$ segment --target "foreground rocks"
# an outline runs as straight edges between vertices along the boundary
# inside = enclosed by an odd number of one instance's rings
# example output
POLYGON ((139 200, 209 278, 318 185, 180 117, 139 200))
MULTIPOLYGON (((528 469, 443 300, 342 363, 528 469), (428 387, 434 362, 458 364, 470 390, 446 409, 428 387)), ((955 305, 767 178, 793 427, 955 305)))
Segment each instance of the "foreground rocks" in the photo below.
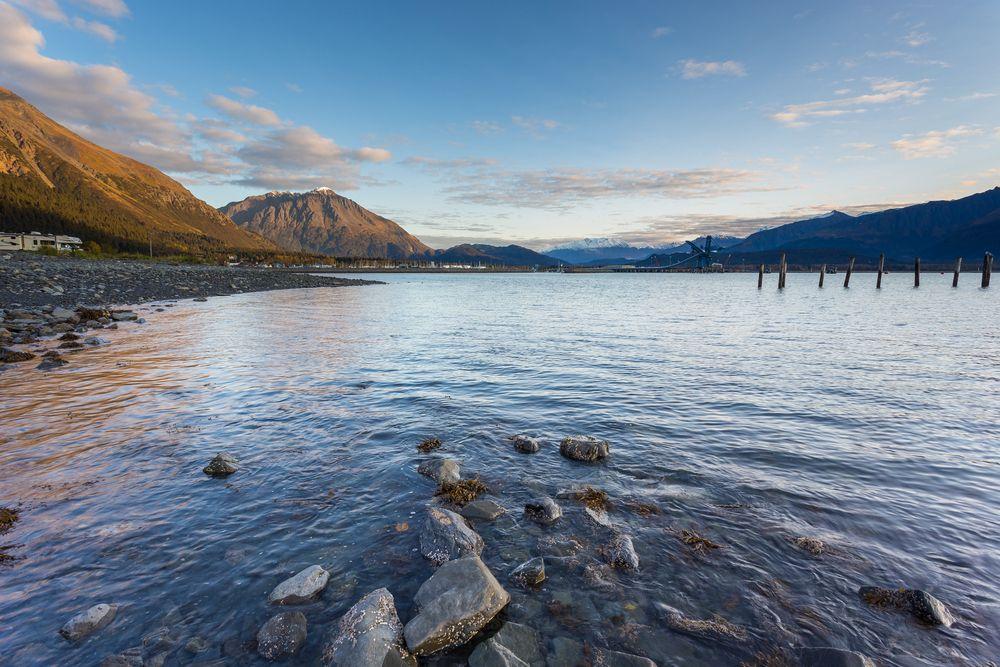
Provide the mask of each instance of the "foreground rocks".
POLYGON ((406 644, 415 655, 427 655, 467 643, 510 602, 510 596, 478 556, 471 555, 444 563, 419 589, 414 599, 418 609, 418 614, 405 625, 404 632, 406 644))
POLYGON ((809 647, 796 650, 796 657, 802 667, 875 667, 875 663, 868 657, 853 651, 829 647, 809 647))
POLYGON ((537 453, 541 447, 539 439, 519 434, 510 438, 516 450, 525 453, 537 453))
POLYGON ((664 623, 672 630, 681 633, 712 641, 722 641, 741 642, 747 639, 748 634, 745 628, 736 625, 718 616, 707 619, 699 619, 687 617, 681 611, 664 604, 656 604, 664 623))
POLYGON ((528 502, 525 506, 525 515, 532 520, 543 525, 551 525, 561 518, 563 514, 559 505, 552 498, 544 496, 528 502))
POLYGON ((238 471, 238 462, 234 457, 226 453, 220 453, 213 458, 203 469, 204 474, 214 477, 225 477, 238 471))
POLYGON ((579 461, 592 462, 606 458, 610 452, 610 443, 591 436, 579 435, 564 438, 560 445, 560 452, 564 457, 579 461))
POLYGON ((331 636, 323 651, 323 664, 329 667, 368 667, 415 666, 416 662, 407 650, 403 642, 403 628, 396 611, 394 599, 387 589, 381 588, 370 593, 357 602, 340 620, 337 629, 331 636))
POLYGON ((460 469, 458 462, 452 459, 440 458, 435 458, 422 462, 418 467, 418 472, 423 475, 435 480, 439 485, 452 484, 459 482, 461 480, 460 469))
POLYGON ((481 536, 468 526, 463 518, 454 512, 438 507, 428 507, 427 517, 420 536, 420 552, 436 565, 467 555, 480 555, 484 547, 484 542, 481 536))
POLYGON ((546 579, 545 564, 543 557, 535 557, 516 567, 510 574, 511 580, 525 587, 530 587, 538 585, 546 579))
POLYGON ((633 571, 639 569, 639 558, 635 550, 631 536, 623 534, 618 534, 613 537, 611 542, 606 549, 606 553, 609 564, 616 568, 633 571))
POLYGON ((600 665, 604 667, 656 667, 656 663, 644 657, 591 646, 566 637, 557 637, 550 642, 550 650, 548 660, 550 665, 600 665))
POLYGON ((949 628, 955 621, 954 617, 945 605, 927 592, 915 589, 891 589, 873 586, 859 588, 858 592, 863 601, 872 606, 892 608, 910 613, 913 617, 922 622, 931 625, 941 625, 949 628))
POLYGON ((272 617, 262 626, 257 635, 258 651, 261 656, 269 660, 278 660, 295 654, 305 641, 307 634, 307 621, 305 616, 301 611, 279 613, 272 617))
POLYGON ((307 568, 290 578, 280 583, 269 595, 269 603, 287 605, 308 603, 318 595, 326 586, 330 576, 328 572, 318 565, 314 565, 307 568))
POLYGON ((76 615, 64 624, 59 633, 66 641, 76 642, 102 629, 111 623, 117 615, 118 605, 112 604, 98 604, 76 615))

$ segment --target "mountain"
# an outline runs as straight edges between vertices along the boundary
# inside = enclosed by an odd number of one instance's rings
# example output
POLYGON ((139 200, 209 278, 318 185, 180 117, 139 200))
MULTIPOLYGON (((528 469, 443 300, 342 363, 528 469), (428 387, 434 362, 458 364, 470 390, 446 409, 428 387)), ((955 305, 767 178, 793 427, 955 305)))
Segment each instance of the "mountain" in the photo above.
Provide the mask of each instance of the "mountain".
POLYGON ((11 91, 0 87, 0 219, 4 231, 33 231, 67 233, 120 250, 145 250, 151 240, 158 252, 220 252, 230 250, 274 250, 273 246, 263 238, 245 231, 172 179, 152 167, 93 144, 52 120, 11 91))
POLYGON ((825 227, 834 226, 854 219, 850 215, 835 210, 822 216, 803 220, 760 231, 750 235, 740 243, 733 245, 730 250, 736 253, 746 253, 774 249, 793 242, 812 236, 825 227))
POLYGON ((496 246, 481 244, 463 244, 444 250, 433 250, 426 254, 420 259, 428 259, 439 262, 471 264, 514 266, 534 266, 549 267, 559 265, 563 262, 518 245, 496 246))
POLYGON ((320 188, 306 193, 274 192, 250 197, 238 202, 233 202, 218 209, 242 228, 261 235, 287 250, 308 252, 340 257, 364 257, 402 259, 432 251, 432 249, 391 220, 376 214, 328 188, 320 188))
MULTIPOLYGON (((686 244, 653 246, 635 246, 619 240, 603 238, 605 239, 583 239, 554 247, 545 251, 546 255, 574 264, 584 265, 621 264, 644 259, 654 254, 669 254, 675 252, 686 253, 689 248, 686 244)), ((742 238, 724 235, 713 237, 713 247, 724 248, 740 242, 742 238)), ((706 237, 702 236, 693 241, 700 245, 704 245, 706 237)))

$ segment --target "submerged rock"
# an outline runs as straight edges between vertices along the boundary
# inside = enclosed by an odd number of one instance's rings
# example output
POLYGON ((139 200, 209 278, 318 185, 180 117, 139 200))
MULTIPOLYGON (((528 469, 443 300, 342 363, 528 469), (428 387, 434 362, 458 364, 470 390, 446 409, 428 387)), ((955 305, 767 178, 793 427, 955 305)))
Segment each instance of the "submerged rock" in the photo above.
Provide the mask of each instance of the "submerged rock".
POLYGON ((403 642, 403 629, 394 604, 394 599, 387 589, 381 588, 366 595, 349 609, 340 620, 336 631, 332 633, 323 651, 323 664, 329 667, 393 667, 405 665, 416 665, 416 661, 408 652, 403 642))
POLYGON ((525 515, 529 518, 538 523, 545 525, 550 525, 562 517, 562 511, 558 504, 551 498, 546 495, 528 502, 525 506, 525 515))
POLYGON ((461 509, 461 515, 467 518, 482 521, 492 521, 504 514, 505 509, 495 501, 488 499, 474 501, 467 504, 461 509))
POLYGON ((257 635, 258 651, 261 656, 268 660, 278 660, 295 654, 305 641, 307 634, 307 621, 305 616, 301 611, 279 613, 268 620, 260 629, 257 635))
POLYGON ((238 469, 237 460, 232 456, 226 453, 220 453, 215 456, 203 470, 205 474, 215 477, 224 477, 236 472, 238 469))
POLYGON ((629 535, 622 534, 618 534, 613 537, 611 542, 605 550, 605 553, 609 564, 616 568, 628 570, 637 570, 639 567, 639 558, 635 550, 632 539, 629 535))
POLYGON ((404 634, 407 646, 415 655, 427 655, 468 642, 508 604, 510 597, 478 556, 472 555, 444 563, 420 588, 414 598, 418 611, 417 615, 405 625, 404 634))
POLYGON ((824 542, 818 539, 804 536, 800 536, 792 539, 793 545, 802 550, 814 556, 821 556, 826 550, 826 546, 824 542))
POLYGON ((452 459, 443 458, 445 459, 436 458, 422 462, 417 469, 420 474, 432 478, 439 484, 454 484, 461 480, 459 463, 452 459))
POLYGON ((541 641, 539 633, 531 627, 518 623, 507 621, 491 639, 510 651, 519 658, 533 667, 539 667, 545 663, 541 648, 541 641))
POLYGON ((560 452, 564 457, 579 461, 591 462, 606 458, 610 452, 610 446, 608 442, 591 436, 578 435, 564 438, 560 445, 560 452))
POLYGON ((303 604, 309 602, 325 588, 330 576, 328 572, 319 565, 313 565, 278 584, 269 595, 269 603, 274 604, 303 604))
POLYGON ((539 439, 519 434, 510 438, 516 450, 525 453, 537 453, 541 447, 539 439))
POLYGON ((479 644, 470 656, 468 663, 469 667, 529 667, 529 663, 523 660, 502 644, 491 638, 479 644))
POLYGON ((46 353, 43 358, 43 361, 36 367, 40 370, 49 370, 61 367, 66 365, 70 362, 56 353, 46 353))
POLYGON ((550 651, 548 657, 548 664, 554 666, 600 665, 602 667, 656 667, 656 663, 649 659, 641 656, 596 647, 565 637, 555 637, 550 643, 550 651))
POLYGON ((535 557, 523 563, 512 570, 509 576, 512 580, 521 585, 527 587, 538 585, 546 578, 544 558, 540 557, 535 557))
POLYGON ((469 527, 461 516, 449 510, 436 507, 428 507, 428 515, 420 535, 420 549, 422 554, 436 565, 470 554, 480 555, 484 547, 483 539, 473 529, 469 527))
POLYGON ((59 634, 65 639, 72 642, 82 639, 102 629, 111 623, 117 615, 118 605, 112 604, 97 604, 71 618, 60 630, 59 634))
POLYGON ((920 621, 932 625, 942 625, 949 628, 955 621, 954 617, 945 605, 927 592, 915 589, 893 589, 871 586, 859 588, 859 595, 867 604, 878 607, 889 607, 908 612, 920 621))
POLYGON ((801 667, 875 667, 875 663, 868 657, 853 651, 829 647, 808 647, 799 649, 795 652, 801 667))
POLYGON ((748 634, 745 628, 734 624, 716 615, 709 619, 696 619, 688 617, 678 610, 662 603, 657 603, 657 607, 664 622, 672 630, 697 637, 716 641, 727 640, 741 642, 747 639, 748 634))
POLYGON ((7 363, 17 363, 32 360, 36 355, 26 351, 22 351, 4 347, 5 348, 0 348, 0 362, 7 363))

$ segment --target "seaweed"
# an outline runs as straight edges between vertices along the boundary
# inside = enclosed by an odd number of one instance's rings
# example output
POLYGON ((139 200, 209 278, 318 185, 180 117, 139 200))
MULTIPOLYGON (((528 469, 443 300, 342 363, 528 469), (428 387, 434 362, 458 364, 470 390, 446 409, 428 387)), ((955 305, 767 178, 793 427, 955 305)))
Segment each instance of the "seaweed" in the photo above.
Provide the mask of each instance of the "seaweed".
POLYGON ((722 548, 722 545, 715 543, 692 530, 685 529, 676 534, 678 538, 686 545, 690 547, 694 550, 703 553, 722 548))
POLYGON ((628 509, 635 514, 641 517, 647 517, 660 514, 660 510, 659 507, 653 504, 632 500, 628 500, 625 504, 628 509))
POLYGON ((462 506, 474 500, 481 494, 488 491, 488 487, 477 478, 457 481, 459 482, 442 484, 435 493, 436 496, 441 496, 445 498, 451 503, 455 505, 462 506))
POLYGON ((0 535, 8 532, 19 519, 19 510, 5 507, 0 507, 0 535))
POLYGON ((588 486, 577 492, 574 497, 578 501, 592 510, 597 511, 607 511, 610 507, 610 503, 606 492, 588 486))
POLYGON ((428 453, 439 448, 442 444, 440 439, 436 438, 428 438, 423 440, 417 447, 418 451, 424 453, 428 453))

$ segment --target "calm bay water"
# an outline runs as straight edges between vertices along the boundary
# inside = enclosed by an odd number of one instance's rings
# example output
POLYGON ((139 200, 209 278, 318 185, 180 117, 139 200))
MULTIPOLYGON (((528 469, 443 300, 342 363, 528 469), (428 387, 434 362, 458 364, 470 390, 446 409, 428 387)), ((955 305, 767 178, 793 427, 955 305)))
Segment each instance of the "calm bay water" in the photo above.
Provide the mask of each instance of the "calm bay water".
MULTIPOLYGON (((385 286, 258 293, 183 303, 109 335, 109 345, 74 355, 70 366, 45 374, 26 364, 0 372, 0 506, 20 503, 21 521, 1 539, 20 560, 0 570, 0 664, 94 665, 166 627, 176 646, 167 664, 222 658, 233 664, 256 664, 248 643, 271 614, 266 595, 279 581, 316 562, 333 573, 321 600, 304 608, 311 628, 302 661, 316 661, 326 633, 358 597, 381 585, 391 589, 404 622, 412 616, 412 595, 433 570, 415 549, 433 483, 416 473, 416 443, 435 435, 468 475, 479 474, 509 513, 493 524, 476 524, 487 544, 483 558, 504 584, 510 569, 532 555, 546 554, 549 578, 537 592, 507 586, 514 599, 505 617, 535 626, 546 640, 563 636, 648 656, 662 665, 735 664, 782 646, 834 646, 862 651, 885 665, 981 665, 1000 654, 1000 327, 1000 291, 977 289, 971 273, 952 291, 949 276, 925 275, 919 291, 894 273, 877 293, 872 275, 857 274, 849 291, 832 275, 821 292, 813 275, 790 275, 788 289, 756 291, 752 275, 398 275, 385 286), (599 561, 597 535, 574 500, 561 500, 567 516, 554 527, 539 528, 520 516, 526 499, 579 484, 602 488, 612 497, 611 519, 633 536, 642 564, 638 574, 610 573, 611 589, 595 587, 580 574, 582 564, 599 561), (959 620, 950 630, 923 627, 904 615, 864 606, 855 591, 863 584, 924 588, 949 605, 959 620), (718 615, 749 630, 747 642, 713 642, 671 632, 661 622, 654 604, 663 602, 697 619, 718 615), (125 604, 116 623, 76 648, 63 641, 56 631, 74 613, 100 601, 125 604), (610 440, 612 457, 598 466, 571 462, 558 455, 558 439, 579 432, 610 440), (225 481, 206 478, 200 469, 218 450, 235 454, 243 469, 225 481), (542 437, 547 443, 537 455, 517 454, 505 438, 521 432, 542 437), (693 530, 723 547, 699 554, 677 538, 680 531, 693 530), (814 557, 791 543, 800 536, 822 539, 829 551, 814 557), (180 647, 197 635, 210 647, 195 657, 180 647)), ((463 664, 459 651, 434 664, 463 664)))

